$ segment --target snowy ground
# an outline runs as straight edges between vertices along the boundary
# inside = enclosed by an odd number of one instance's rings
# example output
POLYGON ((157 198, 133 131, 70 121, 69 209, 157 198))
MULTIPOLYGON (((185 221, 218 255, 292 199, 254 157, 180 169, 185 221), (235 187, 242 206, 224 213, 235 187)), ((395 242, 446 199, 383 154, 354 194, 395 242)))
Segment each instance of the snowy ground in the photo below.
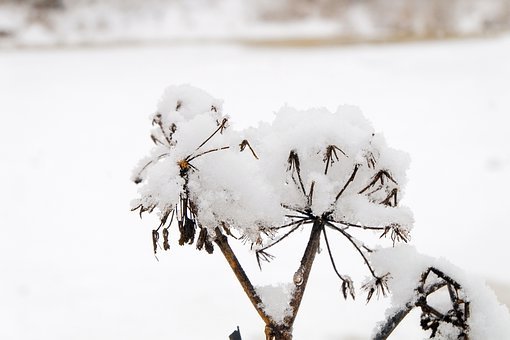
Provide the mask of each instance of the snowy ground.
MULTIPOLYGON (((149 147, 149 118, 165 85, 190 82, 225 100, 225 109, 240 128, 272 117, 272 112, 286 103, 296 107, 325 106, 331 109, 343 103, 358 105, 393 146, 410 152, 412 160, 405 203, 414 210, 416 221, 412 242, 422 253, 445 257, 471 273, 495 282, 501 297, 508 299, 510 276, 507 267, 510 214, 506 200, 510 187, 510 137, 508 133, 510 107, 510 36, 496 39, 389 46, 307 49, 272 49, 209 45, 133 47, 102 49, 0 51, 0 146, 2 189, 0 224, 0 339, 225 339, 238 324, 245 339, 261 339, 263 326, 220 254, 210 256, 176 245, 157 262, 152 253, 150 231, 156 221, 146 218, 141 221, 128 208, 137 188, 129 182, 130 170, 149 147)), ((366 307, 362 296, 355 302, 345 302, 325 254, 317 260, 295 327, 295 339, 367 339, 373 325, 382 318, 386 301, 373 301, 366 307)), ((296 264, 282 254, 278 269, 270 269, 255 281, 284 280, 296 264)), ((359 285, 364 276, 359 259, 340 243, 335 248, 347 264, 359 285)), ((257 271, 254 257, 244 256, 247 269, 257 271)), ((395 339, 416 338, 417 334, 405 329, 395 339)), ((295 239, 296 255, 301 253, 305 243, 295 239)))

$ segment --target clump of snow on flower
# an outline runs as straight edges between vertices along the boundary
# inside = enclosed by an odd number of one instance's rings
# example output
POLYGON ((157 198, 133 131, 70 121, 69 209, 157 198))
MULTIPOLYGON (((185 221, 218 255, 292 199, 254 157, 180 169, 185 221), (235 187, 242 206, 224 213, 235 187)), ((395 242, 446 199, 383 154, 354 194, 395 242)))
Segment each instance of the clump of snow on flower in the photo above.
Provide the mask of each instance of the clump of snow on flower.
MULTIPOLYGON (((510 315, 508 309, 497 301, 496 294, 481 280, 468 274, 444 259, 438 259, 418 253, 413 246, 400 245, 393 248, 380 249, 370 254, 370 260, 378 272, 391 272, 391 277, 387 283, 391 292, 391 300, 392 306, 386 311, 387 317, 401 309, 409 302, 413 302, 416 297, 416 288, 424 271, 431 267, 439 269, 460 284, 470 305, 470 315, 467 321, 470 328, 469 338, 474 340, 491 339, 510 339, 510 315)), ((442 324, 435 339, 456 339, 457 328, 442 324)))
POLYGON ((277 113, 273 122, 261 124, 258 128, 252 128, 245 132, 259 154, 264 176, 271 182, 282 202, 287 205, 304 208, 308 204, 300 183, 295 184, 296 178, 288 168, 289 151, 294 151, 299 158, 304 191, 308 194, 314 181, 313 199, 309 208, 316 217, 329 211, 333 212, 336 219, 368 225, 386 225, 397 223, 410 228, 413 222, 412 215, 408 208, 384 206, 380 204, 389 193, 384 190, 376 191, 379 183, 363 194, 359 193, 372 179, 379 170, 388 170, 400 189, 399 198, 406 181, 406 172, 409 162, 408 154, 388 148, 383 137, 375 132, 371 124, 356 107, 349 106, 340 106, 335 113, 322 108, 306 110, 297 110, 290 107, 284 107, 277 113), (356 166, 360 166, 354 180, 335 203, 335 198, 349 180, 356 166), (325 159, 328 147, 333 148, 335 153, 326 175, 325 170, 325 159))
POLYGON ((222 113, 222 102, 201 90, 188 85, 167 87, 152 118, 153 126, 151 136, 155 144, 150 156, 142 160, 134 171, 133 180, 143 183, 139 190, 140 198, 133 203, 134 207, 140 206, 147 211, 157 210, 162 214, 178 204, 179 198, 184 195, 189 199, 200 226, 212 229, 224 225, 236 229, 248 240, 259 244, 261 232, 287 223, 288 207, 303 209, 316 216, 330 216, 335 219, 365 225, 387 226, 397 224, 408 233, 413 222, 410 210, 396 205, 403 191, 409 159, 406 154, 387 147, 383 137, 375 132, 370 123, 356 107, 342 106, 334 113, 324 109, 297 110, 286 106, 276 113, 274 121, 241 131, 236 130, 228 124, 228 117, 222 113), (398 192, 391 204, 382 204, 396 187, 398 192), (374 178, 382 170, 386 175, 374 182, 374 178), (241 148, 243 141, 247 141, 250 147, 241 148), (293 154, 295 164, 288 163, 293 154))
POLYGON ((222 112, 222 102, 201 90, 188 85, 168 87, 158 105, 158 111, 151 117, 153 121, 152 137, 156 144, 149 157, 142 160, 133 172, 133 180, 143 183, 139 189, 140 198, 132 203, 133 207, 141 205, 146 210, 156 209, 162 213, 169 208, 175 207, 184 191, 193 203, 197 219, 203 227, 214 228, 225 223, 240 230, 243 235, 254 241, 257 239, 259 226, 271 226, 282 221, 282 209, 276 196, 272 195, 273 190, 260 174, 260 169, 254 156, 248 152, 241 152, 239 145, 242 140, 239 134, 228 126, 227 118, 222 112), (190 164, 187 174, 188 180, 186 189, 181 166, 184 160, 190 164))
POLYGON ((283 324, 286 317, 291 316, 293 310, 289 303, 295 288, 295 285, 291 283, 281 283, 277 284, 254 287, 262 301, 262 309, 278 324, 283 324))

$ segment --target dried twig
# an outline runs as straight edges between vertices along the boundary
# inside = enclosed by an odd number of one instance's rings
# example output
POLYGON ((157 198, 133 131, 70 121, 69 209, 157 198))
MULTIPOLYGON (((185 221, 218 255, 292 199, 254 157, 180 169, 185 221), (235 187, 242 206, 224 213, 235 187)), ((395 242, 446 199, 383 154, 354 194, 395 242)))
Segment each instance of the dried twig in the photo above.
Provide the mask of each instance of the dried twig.
POLYGON ((359 194, 362 194, 377 183, 379 180, 383 185, 386 177, 388 179, 391 181, 395 184, 398 185, 398 184, 393 178, 387 170, 381 170, 375 175, 374 175, 370 183, 360 191, 359 190, 359 194))
POLYGON ((203 146, 219 132, 221 131, 221 133, 222 133, 228 120, 227 118, 224 118, 216 130, 207 138, 196 148, 196 151, 200 149, 203 146))
POLYGON ((240 146, 240 150, 241 152, 245 150, 245 149, 247 146, 253 155, 257 160, 259 159, 255 152, 248 141, 246 139, 242 141, 239 146, 240 146))
POLYGON ((347 299, 348 292, 351 296, 353 300, 355 299, 355 295, 352 282, 348 276, 342 276, 338 271, 330 248, 329 241, 327 235, 326 229, 324 226, 322 230, 323 233, 327 248, 331 263, 336 274, 339 277, 342 282, 342 292, 345 299, 347 299))
POLYGON ((458 340, 468 340, 469 326, 467 322, 469 315, 469 303, 460 298, 460 291, 462 288, 459 283, 454 280, 443 272, 432 266, 422 273, 420 281, 415 289, 416 295, 399 310, 385 320, 372 340, 386 340, 413 308, 420 308, 422 312, 421 321, 421 325, 424 330, 431 330, 431 337, 435 336, 441 323, 449 323, 459 330, 458 340), (427 297, 446 286, 447 287, 452 308, 446 313, 442 313, 428 304, 427 297), (435 274, 439 280, 427 286, 427 281, 431 273, 435 274))
POLYGON ((349 185, 351 183, 352 183, 360 166, 359 164, 356 164, 352 173, 351 174, 351 175, 340 191, 336 196, 335 199, 334 204, 336 204, 338 200, 345 191, 349 185))
POLYGON ((227 237, 223 234, 219 228, 216 228, 215 231, 216 235, 214 241, 218 246, 234 273, 241 285, 243 289, 257 311, 259 315, 264 321, 268 325, 273 323, 273 321, 265 312, 262 307, 263 305, 262 301, 238 260, 235 254, 228 243, 227 237))

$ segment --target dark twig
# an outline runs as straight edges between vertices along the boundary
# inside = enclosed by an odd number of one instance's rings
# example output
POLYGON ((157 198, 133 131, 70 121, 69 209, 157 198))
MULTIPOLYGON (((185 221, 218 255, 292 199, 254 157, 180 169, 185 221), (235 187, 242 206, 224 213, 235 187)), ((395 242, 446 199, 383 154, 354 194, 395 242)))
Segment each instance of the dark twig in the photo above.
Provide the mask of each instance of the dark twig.
POLYGON ((331 222, 340 224, 350 227, 358 228, 366 230, 385 230, 386 228, 387 227, 382 227, 366 226, 352 223, 344 221, 340 221, 329 219, 328 218, 328 222, 331 222))
POLYGON ((257 160, 259 159, 255 152, 248 141, 246 139, 242 141, 239 146, 240 146, 240 150, 241 152, 245 150, 245 149, 247 146, 253 155, 257 160))
POLYGON ((325 222, 321 219, 316 219, 311 231, 309 240, 301 261, 300 266, 297 271, 300 275, 301 280, 296 286, 294 291, 290 300, 290 305, 292 309, 292 315, 285 317, 284 324, 291 328, 297 315, 307 284, 309 275, 320 243, 320 235, 325 222))
POLYGON ((272 228, 276 230, 277 230, 289 227, 290 226, 297 224, 302 225, 302 224, 311 223, 311 220, 310 220, 306 218, 302 218, 299 220, 297 220, 287 224, 278 227, 272 228))
POLYGON ((302 209, 290 206, 285 204, 281 204, 282 207, 286 209, 291 210, 295 212, 297 212, 307 217, 312 219, 315 218, 315 217, 308 208, 304 209, 302 209))
POLYGON ((397 198, 398 190, 397 188, 393 188, 390 193, 381 203, 381 204, 394 207, 397 205, 397 198), (393 203, 392 201, 393 198, 393 203))
POLYGON ((310 217, 306 215, 302 216, 296 215, 295 215, 288 214, 284 216, 288 218, 304 219, 309 219, 310 217))
POLYGON ((227 146, 224 146, 226 147, 222 147, 209 150, 205 151, 193 156, 191 155, 187 157, 186 156, 186 161, 189 162, 190 162, 195 159, 209 153, 215 152, 228 149, 231 147, 227 146))
POLYGON ((334 204, 336 204, 338 200, 345 191, 349 185, 354 179, 358 170, 360 165, 358 164, 356 164, 352 173, 351 174, 351 175, 347 181, 344 185, 340 192, 339 192, 335 198, 334 204))
POLYGON ((394 223, 389 226, 384 227, 384 231, 381 235, 380 238, 386 237, 390 231, 390 237, 392 241, 394 246, 396 242, 402 242, 402 241, 406 243, 408 242, 410 238, 409 231, 398 224, 394 223))
POLYGON ((266 252, 264 251, 272 247, 280 242, 291 234, 301 226, 304 222, 300 221, 298 224, 280 238, 268 245, 256 251, 256 256, 259 267, 261 269, 260 257, 267 262, 274 257, 266 252))
POLYGON ((292 177, 295 181, 294 177, 294 173, 296 173, 298 178, 299 184, 300 187, 304 196, 307 197, 307 194, 301 177, 301 173, 300 162, 299 157, 295 150, 293 150, 289 153, 288 162, 288 166, 287 170, 292 172, 292 177))
POLYGON ((313 196, 315 184, 315 181, 312 181, 310 188, 309 193, 307 196, 307 204, 310 208, 312 206, 313 200, 313 196))
POLYGON ((266 314, 262 307, 263 303, 260 297, 252 284, 238 260, 235 254, 231 248, 225 235, 223 235, 220 229, 216 228, 215 230, 216 234, 214 241, 218 246, 234 273, 252 304, 266 324, 267 325, 272 324, 273 320, 266 314))
POLYGON ((349 241, 355 248, 362 257, 364 261, 364 262, 369 269, 371 273, 371 274, 374 278, 378 278, 376 275, 374 270, 370 264, 367 258, 363 252, 354 239, 355 238, 344 230, 336 226, 329 222, 327 222, 326 225, 338 231, 349 240, 349 241))
POLYGON ((352 282, 348 276, 345 277, 341 275, 337 269, 332 253, 331 249, 327 235, 326 229, 323 225, 322 231, 325 239, 326 245, 332 266, 336 274, 340 279, 342 282, 342 292, 345 299, 347 299, 348 294, 350 294, 353 300, 355 299, 354 287, 352 282))
POLYGON ((135 183, 138 184, 142 182, 142 174, 145 170, 147 167, 165 157, 169 156, 171 154, 169 153, 165 153, 161 154, 144 165, 139 171, 136 176, 134 180, 135 183))
POLYGON ((345 279, 338 271, 332 254, 329 243, 325 227, 323 227, 322 231, 323 233, 326 244, 326 245, 330 259, 332 266, 336 274, 340 279, 340 280, 345 281, 345 279))
POLYGON ((379 328, 373 340, 383 340, 387 339, 405 317, 412 309, 417 307, 421 309, 422 313, 421 320, 421 325, 423 329, 432 331, 431 337, 435 335, 439 327, 440 323, 449 323, 458 328, 459 332, 458 340, 467 340, 469 328, 467 321, 469 317, 469 303, 459 299, 459 292, 457 291, 461 289, 461 285, 443 272, 434 267, 430 267, 422 273, 420 281, 415 289, 416 295, 399 310, 389 317, 379 328), (445 286, 447 286, 452 307, 453 308, 444 314, 432 307, 427 302, 427 297, 434 293, 445 286), (440 281, 434 282, 426 287, 427 280, 431 273, 435 274, 440 281))
POLYGON ((344 156, 348 157, 345 152, 338 147, 334 145, 329 145, 326 149, 325 155, 323 160, 326 164, 324 172, 324 175, 327 175, 330 166, 334 163, 335 159, 337 160, 335 161, 339 161, 339 156, 338 158, 337 150, 341 152, 344 156))
POLYGON ((384 183, 385 178, 386 178, 393 182, 393 183, 398 185, 397 183, 390 174, 387 170, 381 170, 375 175, 374 175, 370 183, 364 188, 359 192, 359 195, 363 193, 378 182, 379 180, 383 185, 384 183))
MULTIPOLYGON (((158 112, 152 122, 152 125, 157 124, 167 143, 169 143, 165 146, 171 146, 172 144, 171 137, 167 135, 163 126, 162 116, 158 112)), ((172 133, 175 132, 176 128, 175 124, 172 124, 171 129, 172 129, 172 133)), ((156 139, 155 136, 151 135, 152 140, 154 141, 156 139)), ((158 140, 162 145, 166 145, 165 144, 158 140)))
POLYGON ((222 132, 228 120, 226 119, 228 118, 224 118, 221 123, 215 131, 203 142, 196 148, 196 152, 198 150, 204 145, 220 131, 222 132))

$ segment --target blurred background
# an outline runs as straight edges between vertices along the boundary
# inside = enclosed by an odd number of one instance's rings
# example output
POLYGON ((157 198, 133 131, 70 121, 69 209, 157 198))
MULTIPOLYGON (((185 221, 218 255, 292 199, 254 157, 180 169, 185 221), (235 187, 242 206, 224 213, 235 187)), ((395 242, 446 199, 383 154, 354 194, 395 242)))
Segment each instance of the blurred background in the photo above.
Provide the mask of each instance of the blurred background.
MULTIPOLYGON (((137 196, 135 185, 129 181, 131 169, 150 149, 150 117, 166 85, 189 83, 225 100, 224 112, 230 115, 234 128, 243 128, 272 120, 273 113, 286 104, 299 108, 324 107, 334 111, 341 104, 357 105, 392 145, 411 154, 409 179, 402 203, 414 210, 416 222, 411 242, 422 253, 445 258, 492 286, 502 303, 510 304, 510 274, 508 269, 510 166, 510 0, 270 0, 254 1, 214 0, 102 0, 0 0, 0 193, 0 339, 225 339, 239 324, 244 340, 263 339, 263 325, 218 250, 213 257, 179 245, 173 229, 171 251, 154 258, 150 231, 158 224, 154 216, 141 219, 129 210, 129 201, 137 196)), ((295 327, 295 339, 368 339, 375 324, 382 319, 389 300, 382 298, 367 305, 360 291, 356 302, 342 300, 339 283, 323 253, 317 258, 295 327)), ((254 257, 245 247, 236 244, 241 260, 257 285, 290 280, 305 246, 307 230, 290 241, 290 247, 276 251, 277 259, 260 273, 254 257)), ((367 274, 359 258, 343 240, 332 240, 338 266, 352 276, 358 289, 367 274)), ((427 335, 418 330, 418 314, 412 314, 393 339, 422 339, 427 335)))
POLYGON ((506 0, 279 0, 186 0, 1 0, 0 5, 0 39, 5 44, 22 45, 100 44, 135 42, 161 42, 191 40, 259 42, 268 40, 282 42, 291 39, 295 42, 314 44, 326 41, 333 43, 402 41, 424 39, 481 36, 503 32, 510 28, 510 2, 506 0))

